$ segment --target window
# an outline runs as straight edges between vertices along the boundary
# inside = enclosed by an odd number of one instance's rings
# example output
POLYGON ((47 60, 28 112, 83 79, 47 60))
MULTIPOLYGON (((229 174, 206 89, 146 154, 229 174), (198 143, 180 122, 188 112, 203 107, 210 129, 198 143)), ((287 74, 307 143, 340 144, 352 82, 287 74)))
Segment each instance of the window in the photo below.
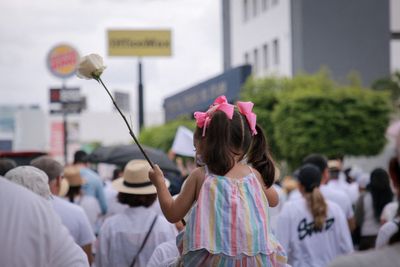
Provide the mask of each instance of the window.
POLYGON ((273 42, 273 52, 274 64, 277 65, 279 64, 279 43, 278 39, 275 39, 273 42))
POLYGON ((245 53, 244 57, 245 63, 246 64, 250 64, 249 55, 248 53, 245 53))
POLYGON ((249 16, 248 17, 249 8, 248 3, 249 5, 248 0, 243 0, 243 20, 246 21, 247 21, 249 16))
POLYGON ((263 46, 263 66, 264 70, 267 70, 268 68, 268 46, 269 45, 265 44, 263 46))
POLYGON ((257 48, 255 48, 253 54, 254 52, 254 58, 253 69, 253 73, 256 74, 258 73, 258 52, 257 48))
POLYGON ((268 9, 269 4, 269 0, 262 0, 262 10, 264 11, 268 9))
POLYGON ((257 16, 258 10, 258 0, 253 0, 253 15, 254 17, 257 16))

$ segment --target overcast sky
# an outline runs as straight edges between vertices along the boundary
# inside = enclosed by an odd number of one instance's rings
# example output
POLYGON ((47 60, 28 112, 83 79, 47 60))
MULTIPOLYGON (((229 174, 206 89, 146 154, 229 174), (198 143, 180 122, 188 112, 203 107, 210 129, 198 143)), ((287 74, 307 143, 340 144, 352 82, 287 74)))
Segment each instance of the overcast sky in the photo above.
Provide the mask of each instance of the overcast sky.
MULTIPOLYGON (((107 67, 102 78, 111 90, 130 91, 133 105, 137 102, 137 58, 107 57, 106 32, 107 28, 144 29, 171 28, 172 32, 172 58, 143 58, 146 111, 161 111, 163 99, 188 87, 222 72, 221 15, 220 0, 34 0, 0 0, 0 105, 15 104, 39 104, 44 110, 48 111, 48 88, 61 85, 61 81, 50 74, 46 65, 46 55, 55 44, 68 43, 75 47, 81 55, 97 53, 103 56, 107 67)), ((105 91, 94 81, 81 80, 73 77, 67 80, 67 86, 80 86, 83 94, 87 96, 89 109, 95 111, 111 111, 111 103, 105 91)))

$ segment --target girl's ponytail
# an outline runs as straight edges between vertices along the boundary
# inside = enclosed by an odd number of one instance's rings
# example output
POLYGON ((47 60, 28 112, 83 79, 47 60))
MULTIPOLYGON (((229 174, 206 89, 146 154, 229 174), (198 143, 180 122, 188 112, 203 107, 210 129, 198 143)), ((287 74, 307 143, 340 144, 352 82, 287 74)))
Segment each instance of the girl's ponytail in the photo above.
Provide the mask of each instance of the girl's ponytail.
POLYGON ((266 138, 262 129, 259 125, 256 125, 257 134, 253 136, 252 143, 249 151, 247 154, 247 160, 261 175, 267 187, 269 187, 274 183, 275 173, 275 165, 269 153, 269 150, 266 138))
POLYGON ((312 191, 313 192, 310 192, 305 194, 305 198, 307 203, 307 205, 314 219, 314 228, 317 230, 322 230, 323 227, 327 216, 327 205, 325 200, 319 188, 320 187, 314 187, 312 191))
POLYGON ((301 185, 304 190, 304 196, 307 202, 307 206, 313 217, 314 221, 314 229, 318 230, 322 230, 327 216, 327 205, 325 200, 319 188, 321 182, 322 174, 319 168, 315 165, 307 163, 300 168, 298 176, 299 181, 301 185))

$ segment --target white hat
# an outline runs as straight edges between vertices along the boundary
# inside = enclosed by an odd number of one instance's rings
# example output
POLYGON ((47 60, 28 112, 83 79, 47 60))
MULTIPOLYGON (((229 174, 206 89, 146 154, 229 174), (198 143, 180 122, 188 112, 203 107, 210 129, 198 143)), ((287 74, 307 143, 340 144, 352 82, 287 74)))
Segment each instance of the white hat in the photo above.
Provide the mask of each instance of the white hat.
POLYGON ((370 182, 370 174, 368 173, 364 173, 361 175, 359 175, 357 180, 356 181, 358 184, 360 188, 364 188, 365 189, 370 182))
POLYGON ((9 171, 5 174, 5 178, 15 183, 23 186, 27 188, 37 194, 45 198, 49 198, 51 194, 50 189, 48 183, 48 177, 46 173, 39 169, 35 167, 31 166, 19 166, 9 171))
MULTIPOLYGON (((156 187, 152 183, 149 178, 148 173, 151 168, 150 164, 145 160, 131 160, 126 165, 123 172, 123 176, 119 178, 112 182, 113 188, 122 193, 142 195, 157 194, 156 187)), ((168 180, 164 180, 168 188, 170 184, 168 180)))

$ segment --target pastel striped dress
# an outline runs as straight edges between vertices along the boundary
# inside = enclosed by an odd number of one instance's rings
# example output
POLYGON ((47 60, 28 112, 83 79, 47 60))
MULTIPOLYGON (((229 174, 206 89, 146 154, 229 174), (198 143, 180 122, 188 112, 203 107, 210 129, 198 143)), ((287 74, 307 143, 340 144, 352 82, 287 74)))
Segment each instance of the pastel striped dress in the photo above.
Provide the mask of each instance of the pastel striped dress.
POLYGON ((177 237, 177 244, 182 256, 181 260, 183 265, 192 267, 199 266, 250 266, 275 267, 286 266, 286 255, 282 248, 270 231, 267 199, 261 185, 253 172, 242 178, 238 179, 210 174, 206 169, 206 176, 198 197, 197 201, 189 213, 187 224, 184 231, 177 237))

